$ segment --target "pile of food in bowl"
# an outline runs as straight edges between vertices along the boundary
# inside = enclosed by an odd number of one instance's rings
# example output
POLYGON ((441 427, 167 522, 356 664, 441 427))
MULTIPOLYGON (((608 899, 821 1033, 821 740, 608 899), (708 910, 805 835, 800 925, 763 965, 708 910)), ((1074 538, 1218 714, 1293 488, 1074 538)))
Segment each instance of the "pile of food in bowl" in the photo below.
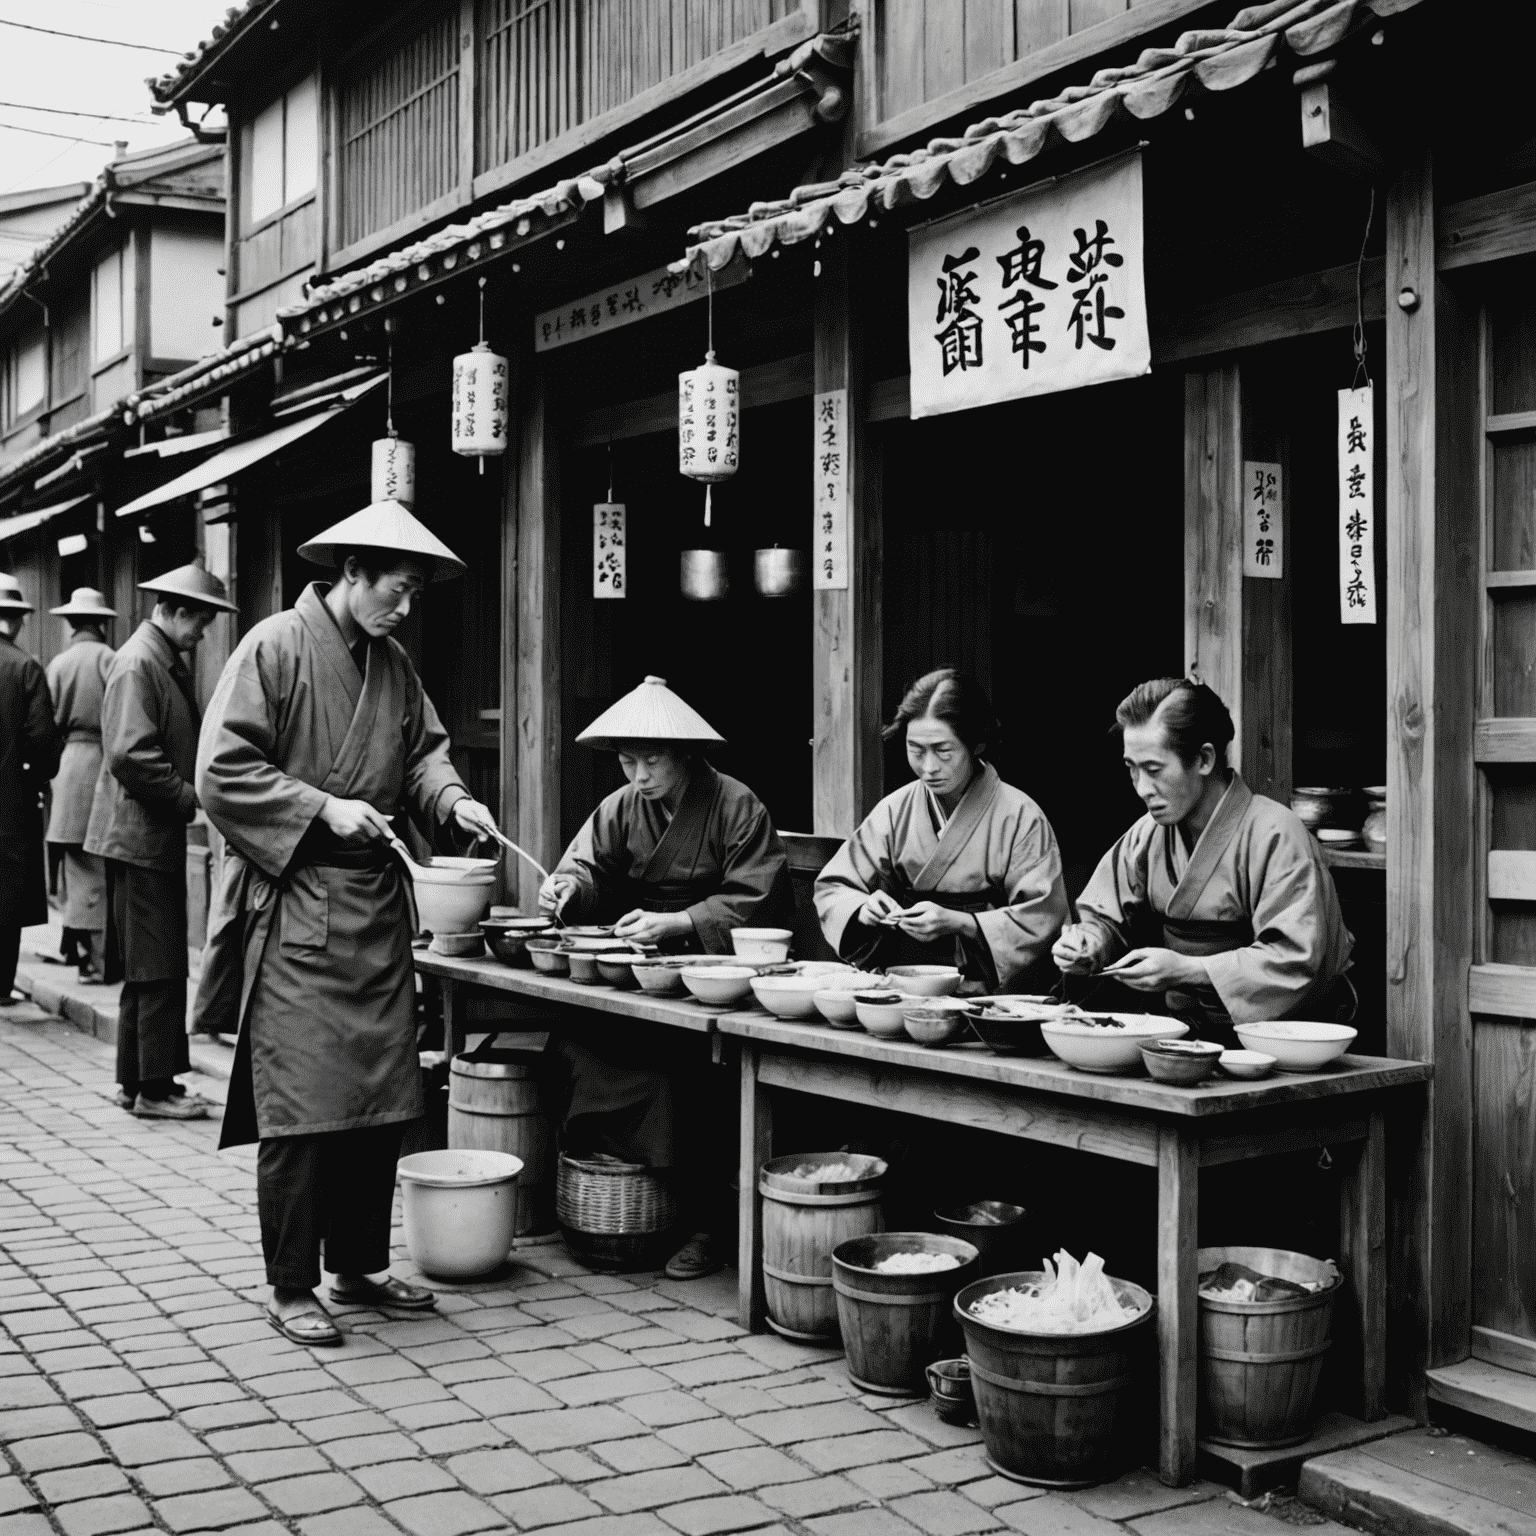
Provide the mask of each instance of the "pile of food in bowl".
POLYGON ((1115 1282, 1104 1273, 1104 1259, 1091 1251, 1081 1264, 1064 1248, 1055 1254, 1055 1263, 1046 1258, 1038 1278, 1023 1278, 1018 1286, 988 1291, 969 1303, 969 1314, 990 1327, 1032 1334, 1079 1334, 1106 1331, 1134 1321, 1147 1309, 1125 1300, 1115 1282))
POLYGON ((1041 1022, 1041 1033, 1050 1050, 1065 1063, 1079 1070, 1102 1074, 1117 1074, 1145 1069, 1140 1046, 1148 1040, 1181 1037, 1188 1032, 1188 1025, 1177 1019, 1153 1015, 1113 1014, 1084 1014, 1086 1015, 1041 1022))

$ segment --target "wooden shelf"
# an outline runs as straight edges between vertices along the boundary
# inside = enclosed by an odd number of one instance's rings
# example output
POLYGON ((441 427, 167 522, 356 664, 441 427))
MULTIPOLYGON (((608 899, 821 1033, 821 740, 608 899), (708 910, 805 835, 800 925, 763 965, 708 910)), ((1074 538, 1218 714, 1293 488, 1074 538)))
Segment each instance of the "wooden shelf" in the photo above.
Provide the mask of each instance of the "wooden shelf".
POLYGON ((1524 436, 1536 433, 1536 412, 1530 411, 1488 415, 1485 419, 1485 434, 1491 438, 1524 436))
POLYGON ((1384 852, 1375 852, 1362 849, 1342 849, 1320 844, 1324 863, 1333 868, 1386 871, 1386 856, 1384 852))
POLYGON ((1536 570, 1502 570, 1486 572, 1485 585, 1490 592, 1513 589, 1518 590, 1536 587, 1536 570))

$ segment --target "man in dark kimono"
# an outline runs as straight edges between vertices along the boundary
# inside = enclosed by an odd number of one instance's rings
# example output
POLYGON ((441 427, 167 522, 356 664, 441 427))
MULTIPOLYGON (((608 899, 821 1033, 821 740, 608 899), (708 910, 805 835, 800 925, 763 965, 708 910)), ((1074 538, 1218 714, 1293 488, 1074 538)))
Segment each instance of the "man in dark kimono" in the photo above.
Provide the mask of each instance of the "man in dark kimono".
MULTIPOLYGON (((577 743, 617 751, 628 785, 605 799, 584 825, 541 890, 540 904, 570 920, 616 924, 615 935, 672 950, 730 954, 733 927, 792 926, 794 911, 787 855, 765 807, 745 784, 718 772, 698 753, 724 740, 660 678, 652 675, 579 734, 577 743)), ((674 1114, 675 1076, 650 1065, 646 1043, 634 1030, 593 1025, 557 1038, 569 1080, 565 1144, 631 1159, 669 1173, 684 1217, 700 1227, 666 1267, 672 1279, 696 1279, 720 1267, 717 1247, 708 1229, 707 1167, 723 1155, 700 1125, 713 1101, 700 1082, 687 1085, 696 1110, 686 1127, 697 1145, 680 1154, 674 1114)))
POLYGON ((391 637, 428 581, 461 575, 465 566, 401 505, 387 502, 365 508, 299 549, 302 558, 338 568, 336 582, 305 587, 294 607, 256 624, 231 657, 212 696, 198 752, 197 785, 209 818, 228 840, 196 1004, 197 1027, 239 1034, 221 1145, 258 1141, 258 1203, 274 1327, 298 1343, 336 1345, 343 1337, 316 1300, 322 1241, 334 1299, 386 1307, 431 1308, 435 1295, 387 1274, 395 1168, 405 1124, 424 1114, 414 1020, 415 988, 407 876, 392 851, 392 818, 406 806, 425 827, 479 835, 495 830, 490 812, 472 799, 449 759, 449 741, 404 648, 391 637))
POLYGON ((222 582, 195 562, 139 585, 157 598, 152 614, 115 654, 101 708, 102 759, 83 850, 106 860, 108 892, 105 980, 122 981, 116 1058, 120 1105, 141 1118, 189 1119, 206 1117, 209 1103, 174 1080, 189 1068, 186 1026, 187 938, 186 829, 199 808, 192 782, 200 717, 194 683, 186 662, 217 615, 235 611, 222 582))
POLYGON ((25 1000, 13 993, 22 927, 47 922, 40 793, 58 766, 59 750, 45 674, 38 662, 15 644, 26 615, 34 611, 14 577, 0 574, 0 1008, 25 1000))
POLYGON ((71 641, 48 665, 47 678, 53 701, 56 727, 63 744, 58 774, 52 784, 51 808, 46 836, 51 856, 61 863, 64 889, 62 961, 78 964, 81 981, 98 982, 104 979, 103 965, 106 924, 106 877, 103 859, 83 850, 102 760, 101 719, 106 683, 114 656, 104 637, 103 623, 117 616, 98 589, 76 588, 68 602, 49 611, 69 621, 71 641))

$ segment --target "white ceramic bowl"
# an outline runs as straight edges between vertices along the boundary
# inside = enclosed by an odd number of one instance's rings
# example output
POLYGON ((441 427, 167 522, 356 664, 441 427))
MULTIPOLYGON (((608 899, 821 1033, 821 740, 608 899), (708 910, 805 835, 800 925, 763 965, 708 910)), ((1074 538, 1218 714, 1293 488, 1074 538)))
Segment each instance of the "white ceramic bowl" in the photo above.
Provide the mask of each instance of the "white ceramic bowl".
POLYGON ((642 959, 634 962, 631 968, 634 978, 643 991, 655 995, 670 995, 682 991, 681 969, 675 965, 661 964, 642 959))
POLYGON ((882 990, 899 991, 893 979, 880 974, 859 971, 849 967, 840 967, 833 971, 822 962, 801 967, 801 974, 815 975, 822 990, 848 992, 882 990))
POLYGON ((1344 1054, 1359 1033, 1354 1027, 1326 1022, 1282 1021, 1276 1022, 1235 1025, 1236 1033, 1246 1049, 1272 1055, 1280 1071, 1307 1072, 1318 1070, 1344 1054))
POLYGON ((487 1150, 439 1150, 412 1154, 399 1160, 405 1242, 412 1258, 424 1273, 453 1281, 485 1275, 503 1263, 511 1249, 516 1225, 517 1181, 524 1163, 513 1155, 487 1150))
POLYGON ((821 989, 821 979, 815 976, 785 975, 758 975, 751 978, 750 986, 760 1004, 779 1018, 789 1020, 816 1018, 815 994, 821 989))
POLYGON ((1189 1026, 1176 1019, 1150 1015, 1117 1014, 1112 1016, 1120 1027, 1110 1027, 1066 1021, 1046 1021, 1041 1024, 1041 1033, 1051 1051, 1066 1063, 1080 1070, 1105 1074, 1145 1071, 1140 1046, 1146 1039, 1183 1037, 1189 1026))
POLYGON ((893 991, 881 991, 878 997, 870 993, 854 993, 855 1013, 858 1023, 871 1034, 884 1039, 905 1039, 906 1035, 903 1011, 921 1000, 893 991))
POLYGON ((1266 1077, 1276 1068, 1276 1057, 1260 1051, 1228 1049, 1222 1052, 1219 1061, 1220 1068, 1231 1077, 1244 1080, 1257 1080, 1266 1077))
POLYGON ((791 930, 776 928, 750 928, 744 927, 730 930, 734 954, 742 959, 756 962, 781 963, 787 960, 793 935, 791 930))
POLYGON ((852 989, 840 989, 832 988, 818 990, 813 995, 814 1006, 824 1020, 835 1027, 844 1028, 858 1028, 856 1005, 852 989))
POLYGON ((960 970, 953 966, 926 964, 916 964, 887 967, 887 975, 894 979, 895 983, 910 996, 932 997, 949 996, 958 991, 962 978, 960 970))
POLYGON ((495 888, 496 868, 494 861, 437 857, 431 866, 421 868, 412 878, 420 929, 434 933, 461 934, 477 931, 479 921, 487 914, 495 888))
POLYGON ((717 965, 705 967, 686 967, 680 972, 684 985, 699 1001, 716 1006, 733 1004, 751 995, 751 982, 756 973, 748 966, 717 965))

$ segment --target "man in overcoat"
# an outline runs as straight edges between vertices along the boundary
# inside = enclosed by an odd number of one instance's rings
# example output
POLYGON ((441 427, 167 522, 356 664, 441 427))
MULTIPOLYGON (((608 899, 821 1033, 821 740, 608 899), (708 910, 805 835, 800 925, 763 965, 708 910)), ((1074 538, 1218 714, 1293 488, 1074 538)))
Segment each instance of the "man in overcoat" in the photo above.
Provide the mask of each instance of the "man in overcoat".
POLYGON ((465 566, 402 505, 388 501, 367 507, 300 548, 302 558, 335 569, 335 582, 305 587, 293 608, 259 622, 234 651, 211 698, 197 754, 197 788, 209 818, 227 840, 222 879, 213 906, 195 1013, 198 1028, 240 1029, 221 1144, 258 1141, 258 1203, 274 1327, 298 1343, 337 1345, 343 1337, 316 1300, 322 1242, 334 1299, 384 1308, 429 1309, 434 1294, 388 1275, 390 1212, 404 1127, 424 1112, 416 1037, 410 881, 394 850, 402 847, 390 822, 406 809, 425 832, 484 835, 496 829, 489 810, 473 800, 449 759, 449 741, 406 651, 393 636, 427 581, 461 575, 465 566))
POLYGON ((101 707, 103 756, 84 849, 107 860, 108 894, 107 980, 122 979, 117 1048, 118 1104, 143 1118, 189 1119, 205 1117, 209 1105, 174 1080, 189 1068, 186 1026, 187 934, 186 829, 199 807, 193 784, 200 715, 192 677, 185 661, 219 613, 236 612, 221 581, 194 562, 139 585, 156 596, 154 612, 116 652, 101 707))
POLYGON ((85 852, 84 845, 102 759, 101 715, 106 683, 115 654, 105 641, 103 623, 117 616, 100 591, 84 587, 75 589, 68 602, 49 611, 67 620, 72 633, 68 645, 48 664, 47 677, 62 749, 58 774, 53 781, 50 813, 46 836, 51 855, 62 864, 64 891, 62 957, 66 963, 78 963, 81 981, 102 981, 106 924, 106 880, 104 862, 99 856, 85 852))
POLYGON ((15 643, 27 614, 35 611, 12 576, 0 574, 0 1008, 25 1000, 13 995, 22 927, 47 922, 40 793, 58 768, 59 750, 46 678, 42 666, 15 643))

